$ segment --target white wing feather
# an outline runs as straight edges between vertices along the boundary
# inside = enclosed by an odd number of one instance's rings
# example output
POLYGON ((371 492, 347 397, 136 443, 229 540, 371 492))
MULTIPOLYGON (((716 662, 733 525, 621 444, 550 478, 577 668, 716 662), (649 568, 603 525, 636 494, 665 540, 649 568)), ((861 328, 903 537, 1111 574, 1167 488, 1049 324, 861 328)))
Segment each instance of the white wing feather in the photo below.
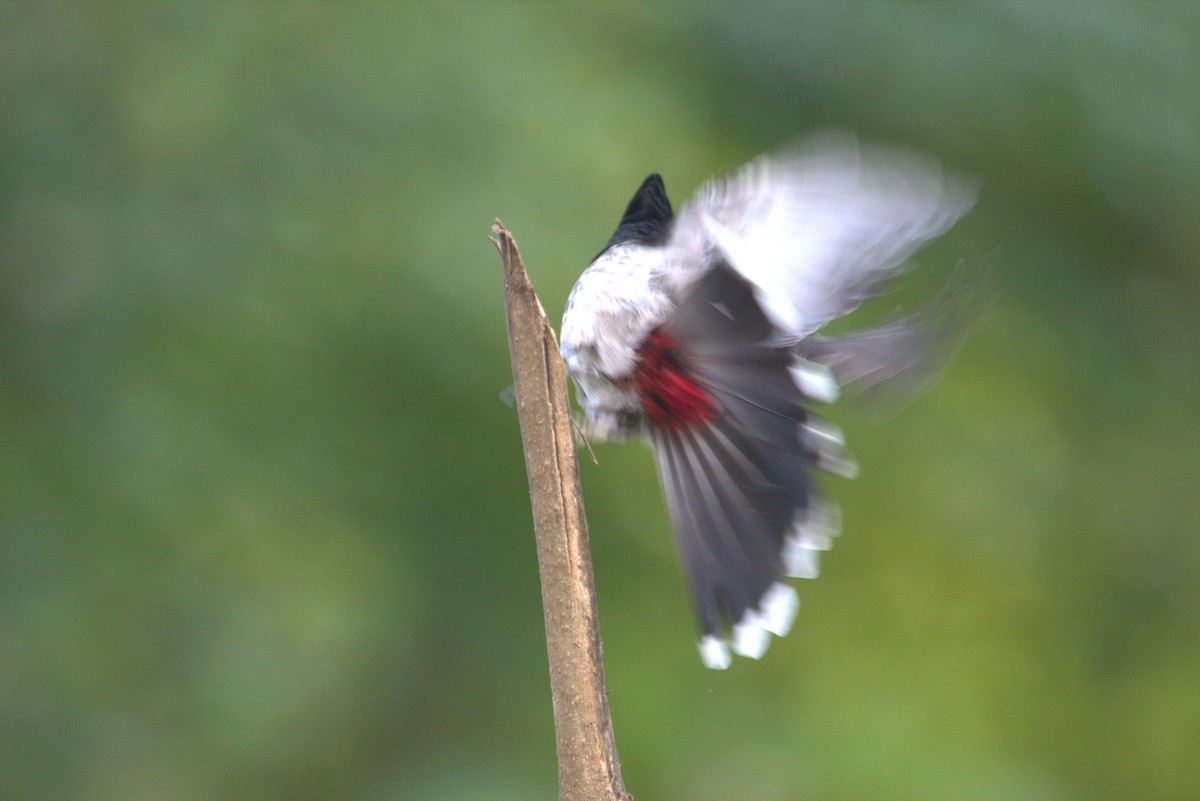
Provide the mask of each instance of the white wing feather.
POLYGON ((671 270, 661 276, 679 298, 718 253, 755 286, 757 298, 771 320, 790 335, 801 339, 870 298, 873 285, 895 273, 918 247, 948 230, 974 203, 977 184, 966 179, 946 177, 936 161, 903 151, 860 146, 852 136, 828 135, 757 159, 730 175, 706 182, 679 212, 671 236, 671 270))

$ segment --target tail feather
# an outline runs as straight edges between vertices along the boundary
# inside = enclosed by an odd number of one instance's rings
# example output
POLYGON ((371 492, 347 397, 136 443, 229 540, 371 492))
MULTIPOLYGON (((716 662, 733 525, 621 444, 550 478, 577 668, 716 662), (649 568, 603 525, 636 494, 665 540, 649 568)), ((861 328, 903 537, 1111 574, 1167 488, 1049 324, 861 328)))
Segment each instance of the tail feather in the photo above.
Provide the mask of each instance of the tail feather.
POLYGON ((814 435, 822 429, 816 417, 801 404, 806 399, 792 372, 797 359, 793 348, 774 344, 773 328, 757 305, 750 284, 723 263, 713 268, 661 329, 665 336, 678 344, 690 374, 716 402, 720 412, 688 426, 652 427, 650 437, 702 634, 701 652, 710 667, 726 667, 729 644, 737 653, 757 657, 765 651, 770 634, 785 634, 799 604, 793 589, 784 583, 785 575, 815 576, 817 552, 827 546, 831 530, 810 524, 834 519, 816 497, 808 471, 823 464, 833 447, 828 438, 814 435))
POLYGON ((816 577, 819 553, 829 548, 840 523, 837 508, 818 496, 810 472, 815 469, 853 477, 857 466, 844 450, 840 431, 806 407, 836 398, 839 383, 854 389, 881 387, 893 392, 909 391, 934 372, 974 319, 976 292, 958 272, 924 310, 866 331, 833 338, 810 337, 798 343, 783 338, 757 302, 754 286, 726 263, 718 262, 699 280, 690 294, 652 335, 656 372, 646 369, 643 398, 661 401, 648 430, 701 630, 701 655, 710 667, 728 667, 731 651, 758 658, 766 649, 771 634, 782 635, 789 627, 799 602, 786 577, 816 577))
MULTIPOLYGON (((655 437, 655 444, 672 514, 704 633, 717 634, 728 621, 737 621, 754 606, 777 576, 778 550, 770 548, 771 530, 748 501, 745 490, 737 484, 756 478, 744 472, 721 475, 726 468, 714 451, 701 445, 695 431, 663 432, 655 437), (696 592, 696 587, 704 587, 708 591, 696 592)), ((739 464, 737 459, 729 459, 726 463, 739 464)))

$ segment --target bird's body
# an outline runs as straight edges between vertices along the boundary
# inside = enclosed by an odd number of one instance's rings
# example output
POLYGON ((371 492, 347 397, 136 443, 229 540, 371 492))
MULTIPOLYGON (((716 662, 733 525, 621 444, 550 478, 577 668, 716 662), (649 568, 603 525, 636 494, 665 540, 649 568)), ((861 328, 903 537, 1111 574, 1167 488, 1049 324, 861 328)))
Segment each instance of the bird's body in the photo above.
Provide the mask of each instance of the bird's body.
POLYGON ((818 330, 877 293, 880 281, 897 273, 914 249, 945 231, 972 205, 974 194, 970 184, 945 178, 935 163, 907 154, 863 148, 841 136, 759 159, 728 177, 709 181, 674 215, 659 175, 650 175, 633 198, 611 240, 580 277, 567 301, 560 347, 591 433, 611 440, 641 435, 651 443, 701 628, 701 655, 710 667, 727 667, 730 651, 761 657, 772 634, 786 634, 799 602, 786 576, 816 576, 816 557, 837 531, 836 509, 816 496, 811 467, 850 476, 856 467, 842 449, 840 432, 810 411, 811 405, 836 400, 840 384, 898 383, 927 372, 938 331, 932 314, 924 312, 839 338, 820 337, 818 330))

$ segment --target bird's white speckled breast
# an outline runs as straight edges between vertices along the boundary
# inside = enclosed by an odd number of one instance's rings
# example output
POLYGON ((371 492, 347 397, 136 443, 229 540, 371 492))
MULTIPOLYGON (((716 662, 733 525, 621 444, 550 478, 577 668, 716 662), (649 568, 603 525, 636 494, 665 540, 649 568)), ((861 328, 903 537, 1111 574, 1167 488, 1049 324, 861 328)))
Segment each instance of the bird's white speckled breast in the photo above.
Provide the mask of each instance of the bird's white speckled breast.
POLYGON ((601 375, 611 379, 618 379, 630 375, 636 363, 636 348, 653 328, 665 320, 675 305, 662 286, 659 277, 668 250, 662 248, 622 243, 601 254, 581 275, 570 294, 564 314, 561 332, 561 352, 573 377, 601 375))

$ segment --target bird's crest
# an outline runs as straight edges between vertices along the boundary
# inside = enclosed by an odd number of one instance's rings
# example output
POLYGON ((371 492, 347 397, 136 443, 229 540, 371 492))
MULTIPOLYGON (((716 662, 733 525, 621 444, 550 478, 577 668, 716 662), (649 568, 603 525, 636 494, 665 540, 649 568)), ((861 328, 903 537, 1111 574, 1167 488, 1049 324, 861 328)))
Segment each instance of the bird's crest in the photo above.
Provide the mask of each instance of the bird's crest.
POLYGON ((651 245, 661 244, 665 238, 674 214, 661 177, 658 173, 652 173, 643 182, 629 203, 615 232, 605 247, 605 251, 618 243, 629 242, 651 245))

